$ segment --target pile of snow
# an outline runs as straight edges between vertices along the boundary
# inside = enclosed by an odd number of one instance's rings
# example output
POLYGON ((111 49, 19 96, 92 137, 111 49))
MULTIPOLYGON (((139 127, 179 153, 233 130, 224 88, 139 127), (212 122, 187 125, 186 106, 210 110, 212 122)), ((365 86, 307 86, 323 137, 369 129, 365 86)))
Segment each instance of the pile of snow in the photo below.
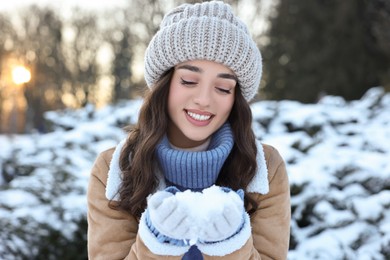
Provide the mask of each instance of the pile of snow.
POLYGON ((262 102, 253 105, 256 133, 260 139, 277 147, 286 161, 291 185, 292 203, 292 232, 289 259, 390 259, 390 253, 390 127, 390 94, 385 94, 382 88, 374 88, 367 92, 361 100, 347 103, 340 97, 325 96, 317 105, 303 105, 297 102, 288 101, 278 102, 262 102))
MULTIPOLYGON (((303 104, 292 101, 263 101, 252 104, 255 133, 260 140, 277 148, 286 161, 291 185, 292 223, 289 259, 390 259, 390 94, 384 92, 382 88, 372 88, 360 101, 347 102, 340 97, 326 96, 317 104, 303 104)), ((98 110, 91 107, 76 111, 49 112, 46 116, 53 131, 45 135, 0 136, 0 259, 29 258, 61 258, 65 255, 76 258, 86 258, 86 188, 91 167, 98 153, 117 144, 125 135, 122 127, 136 122, 141 100, 135 100, 98 110)))
POLYGON ((51 112, 46 115, 53 132, 44 135, 36 134, 21 136, 0 136, 1 147, 0 154, 0 259, 31 259, 62 259, 65 255, 70 259, 86 259, 86 213, 87 209, 86 194, 88 180, 92 165, 98 153, 115 145, 126 136, 121 127, 127 124, 136 122, 140 100, 136 100, 116 107, 109 107, 96 111, 91 106, 79 111, 68 110, 59 112, 51 112))

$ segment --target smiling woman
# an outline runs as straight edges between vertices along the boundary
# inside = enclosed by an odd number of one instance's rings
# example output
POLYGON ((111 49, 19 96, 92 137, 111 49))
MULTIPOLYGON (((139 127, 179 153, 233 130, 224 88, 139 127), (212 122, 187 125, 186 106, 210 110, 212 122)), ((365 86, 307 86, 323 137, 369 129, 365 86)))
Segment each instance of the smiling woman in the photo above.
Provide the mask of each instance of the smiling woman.
POLYGON ((145 54, 145 79, 148 87, 137 123, 129 132, 128 137, 115 148, 104 152, 98 157, 92 170, 88 193, 88 217, 89 225, 88 242, 89 258, 94 259, 221 259, 285 259, 287 255, 290 225, 290 196, 288 178, 283 160, 275 149, 256 140, 252 127, 252 115, 249 103, 258 91, 262 70, 261 55, 246 26, 232 11, 231 7, 221 1, 211 1, 201 3, 180 5, 165 15, 159 30, 150 42, 145 54), (220 194, 218 203, 200 210, 190 200, 182 199, 187 193, 196 198, 202 198, 203 204, 212 202, 216 194, 220 194), (189 209, 197 210, 199 214, 194 216, 189 209))
POLYGON ((226 66, 211 61, 201 60, 183 62, 176 66, 173 73, 168 100, 168 111, 171 122, 168 126, 167 133, 169 139, 172 145, 184 148, 195 147, 201 144, 206 140, 225 123, 228 118, 234 102, 235 88, 237 82, 235 74, 226 66), (230 75, 230 77, 222 76, 220 75, 230 75))

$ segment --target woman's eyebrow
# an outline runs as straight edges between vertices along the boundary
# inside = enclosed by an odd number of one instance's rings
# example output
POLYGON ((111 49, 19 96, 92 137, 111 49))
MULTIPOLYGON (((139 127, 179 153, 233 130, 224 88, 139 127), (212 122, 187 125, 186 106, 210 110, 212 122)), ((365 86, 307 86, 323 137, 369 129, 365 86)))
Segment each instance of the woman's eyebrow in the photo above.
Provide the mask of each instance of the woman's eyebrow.
POLYGON ((185 69, 189 70, 193 72, 197 72, 200 73, 204 71, 200 68, 192 65, 184 64, 185 65, 181 65, 176 68, 179 69, 185 69))
POLYGON ((238 82, 238 78, 234 75, 229 73, 221 73, 217 75, 219 78, 227 79, 236 80, 234 81, 238 82))
MULTIPOLYGON (((184 69, 189 70, 193 72, 202 73, 203 71, 203 69, 199 68, 199 67, 187 64, 185 64, 177 67, 177 69, 184 69)), ((237 82, 238 82, 238 78, 234 75, 229 73, 219 73, 217 76, 217 77, 225 79, 229 79, 234 80, 237 82)))

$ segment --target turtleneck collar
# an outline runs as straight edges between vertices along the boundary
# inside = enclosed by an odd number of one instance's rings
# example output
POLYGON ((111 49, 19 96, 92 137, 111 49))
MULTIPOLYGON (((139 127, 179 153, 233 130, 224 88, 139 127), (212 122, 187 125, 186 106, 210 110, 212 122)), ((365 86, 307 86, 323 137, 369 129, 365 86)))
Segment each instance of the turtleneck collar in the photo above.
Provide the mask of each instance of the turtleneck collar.
POLYGON ((219 130, 212 135, 208 148, 204 151, 197 151, 195 152, 176 149, 171 147, 166 135, 156 147, 156 153, 160 167, 167 181, 182 188, 195 190, 198 189, 203 189, 212 186, 216 181, 220 171, 234 144, 234 140, 231 128, 229 124, 225 123, 219 130))

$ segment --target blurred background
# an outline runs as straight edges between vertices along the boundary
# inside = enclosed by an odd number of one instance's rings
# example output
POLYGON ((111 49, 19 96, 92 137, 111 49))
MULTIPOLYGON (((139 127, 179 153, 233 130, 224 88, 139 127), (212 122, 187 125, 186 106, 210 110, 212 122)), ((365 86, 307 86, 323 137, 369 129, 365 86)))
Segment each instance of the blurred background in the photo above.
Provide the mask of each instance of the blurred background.
MULTIPOLYGON (((264 70, 259 93, 251 105, 253 116, 253 129, 258 139, 277 148, 285 160, 290 182, 292 212, 289 260, 316 259, 332 260, 367 259, 390 260, 390 21, 390 0, 227 0, 249 28, 262 53, 264 70)), ((86 195, 91 168, 99 152, 114 146, 127 136, 122 127, 136 123, 145 85, 143 77, 143 61, 144 51, 165 13, 180 3, 201 1, 155 0, 7 0, 0 2, 0 259, 87 259, 87 206, 86 195)))
MULTIPOLYGON (((148 0, 78 1, 21 0, 8 3, 3 0, 0 6, 0 133, 47 132, 43 115, 45 111, 67 108, 80 108, 90 104, 99 107, 140 95, 145 84, 143 78, 143 56, 145 48, 158 27, 164 13, 173 7, 186 1, 169 0, 159 1, 148 0)), ((323 95, 338 95, 348 100, 359 99, 370 87, 381 86, 388 91, 390 87, 390 4, 388 0, 347 0, 307 1, 291 0, 271 1, 238 0, 230 1, 237 14, 247 23, 262 53, 264 61, 264 70, 259 99, 281 100, 286 99, 315 104, 323 95)))

